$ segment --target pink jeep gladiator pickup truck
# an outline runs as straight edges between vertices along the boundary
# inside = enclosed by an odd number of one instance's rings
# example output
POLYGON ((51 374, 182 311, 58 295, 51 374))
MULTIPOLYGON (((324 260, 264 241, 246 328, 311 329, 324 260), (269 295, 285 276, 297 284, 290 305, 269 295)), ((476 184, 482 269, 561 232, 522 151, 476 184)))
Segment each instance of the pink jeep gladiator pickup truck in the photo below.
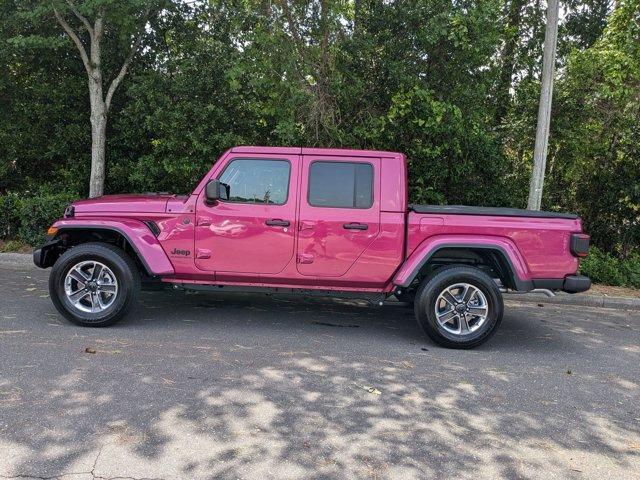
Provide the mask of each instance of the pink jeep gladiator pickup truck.
POLYGON ((56 308, 71 321, 82 326, 107 326, 119 320, 134 302, 142 284, 149 282, 172 284, 173 288, 280 292, 365 298, 377 305, 391 295, 414 306, 416 319, 428 337, 447 347, 468 348, 483 343, 497 330, 503 316, 502 292, 541 289, 580 292, 590 289, 590 279, 577 274, 579 258, 587 255, 589 237, 583 233, 580 219, 572 214, 483 207, 408 205, 406 156, 393 152, 308 148, 236 147, 224 153, 189 196, 163 194, 111 195, 72 203, 49 230, 49 241, 34 252, 34 263, 43 269, 52 266, 49 282, 51 297, 56 308))

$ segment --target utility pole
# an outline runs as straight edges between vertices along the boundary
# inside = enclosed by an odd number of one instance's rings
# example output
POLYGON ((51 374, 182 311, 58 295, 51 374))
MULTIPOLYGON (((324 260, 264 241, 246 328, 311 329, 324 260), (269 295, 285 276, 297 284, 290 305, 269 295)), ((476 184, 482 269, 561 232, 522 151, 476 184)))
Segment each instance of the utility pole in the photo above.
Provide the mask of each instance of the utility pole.
POLYGON ((552 98, 554 69, 555 65, 559 9, 558 0, 548 0, 547 7, 545 37, 541 88, 534 153, 534 162, 530 185, 528 204, 528 209, 540 211, 546 165, 552 98))

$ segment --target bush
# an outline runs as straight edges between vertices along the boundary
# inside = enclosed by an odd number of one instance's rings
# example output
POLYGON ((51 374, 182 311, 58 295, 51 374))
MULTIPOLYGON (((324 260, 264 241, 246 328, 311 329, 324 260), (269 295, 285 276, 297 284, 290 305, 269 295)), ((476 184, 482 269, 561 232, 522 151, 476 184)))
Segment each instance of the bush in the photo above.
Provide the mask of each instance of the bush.
POLYGON ((587 257, 581 262, 580 269, 581 273, 589 276, 594 283, 602 283, 615 286, 623 286, 640 288, 640 254, 631 254, 626 259, 621 259, 592 246, 587 257))
POLYGON ((15 194, 8 194, 0 197, 0 238, 13 238, 17 233, 18 222, 17 213, 17 206, 18 196, 15 194))
POLYGON ((38 245, 44 241, 47 229, 54 221, 62 216, 65 208, 77 195, 67 192, 59 192, 53 193, 45 190, 26 196, 21 196, 15 193, 9 193, 0 197, 0 238, 16 238, 20 241, 29 245, 38 245))
POLYGON ((19 226, 17 230, 17 237, 23 242, 34 246, 43 243, 48 227, 57 219, 61 218, 67 205, 78 196, 67 192, 57 193, 50 193, 42 192, 41 194, 30 197, 22 198, 18 201, 19 226))

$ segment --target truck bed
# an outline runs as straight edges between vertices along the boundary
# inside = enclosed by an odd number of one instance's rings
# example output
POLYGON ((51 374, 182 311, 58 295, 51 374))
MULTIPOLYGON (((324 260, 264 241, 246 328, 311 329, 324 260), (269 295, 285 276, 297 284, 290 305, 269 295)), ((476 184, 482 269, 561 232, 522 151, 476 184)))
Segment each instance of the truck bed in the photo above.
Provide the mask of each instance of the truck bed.
POLYGON ((575 273, 578 267, 578 259, 570 253, 570 238, 572 233, 582 232, 581 221, 576 215, 552 212, 543 212, 506 208, 455 206, 410 205, 407 219, 407 258, 421 245, 459 244, 465 242, 469 244, 505 242, 505 248, 511 250, 518 259, 524 278, 541 279, 562 278, 568 273, 575 273))
POLYGON ((513 217, 550 218, 575 219, 580 218, 576 214, 558 212, 540 211, 512 208, 490 207, 469 206, 455 205, 419 205, 413 204, 409 206, 409 210, 417 213, 426 214, 441 214, 464 215, 477 215, 490 216, 513 217))

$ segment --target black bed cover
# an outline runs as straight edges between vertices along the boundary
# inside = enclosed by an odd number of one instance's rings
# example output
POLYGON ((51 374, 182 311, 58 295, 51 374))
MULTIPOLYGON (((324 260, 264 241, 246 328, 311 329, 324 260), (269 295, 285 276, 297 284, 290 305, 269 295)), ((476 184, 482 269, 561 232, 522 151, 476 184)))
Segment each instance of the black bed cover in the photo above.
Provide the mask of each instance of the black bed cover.
POLYGON ((411 204, 408 209, 417 213, 428 214, 444 214, 467 215, 481 215, 494 216, 517 217, 550 218, 575 219, 579 218, 577 215, 569 213, 540 211, 510 208, 469 206, 453 205, 446 205, 442 206, 436 205, 419 205, 411 204))

